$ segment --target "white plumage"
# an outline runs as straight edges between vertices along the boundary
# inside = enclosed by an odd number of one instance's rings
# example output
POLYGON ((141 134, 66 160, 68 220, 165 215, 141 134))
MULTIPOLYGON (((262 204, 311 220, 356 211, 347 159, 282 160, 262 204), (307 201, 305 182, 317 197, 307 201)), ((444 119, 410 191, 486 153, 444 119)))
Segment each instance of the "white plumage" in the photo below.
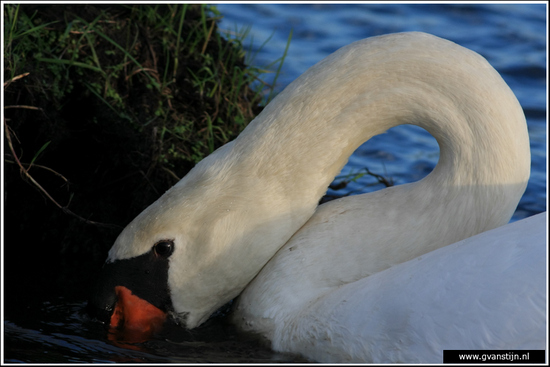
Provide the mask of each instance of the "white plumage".
MULTIPOLYGON (((544 230, 547 220, 546 212, 529 218, 488 231, 433 251, 370 276, 344 285, 322 288, 322 295, 317 294, 320 285, 311 288, 305 287, 296 292, 296 283, 307 283, 311 287, 310 275, 306 267, 302 273, 289 273, 285 271, 291 261, 282 255, 296 245, 294 240, 289 241, 243 293, 232 318, 245 329, 261 333, 270 339, 275 350, 299 353, 315 361, 351 363, 442 363, 443 350, 463 349, 470 350, 546 349, 546 235, 544 230)), ((335 266, 335 261, 327 261, 319 267, 335 266)))

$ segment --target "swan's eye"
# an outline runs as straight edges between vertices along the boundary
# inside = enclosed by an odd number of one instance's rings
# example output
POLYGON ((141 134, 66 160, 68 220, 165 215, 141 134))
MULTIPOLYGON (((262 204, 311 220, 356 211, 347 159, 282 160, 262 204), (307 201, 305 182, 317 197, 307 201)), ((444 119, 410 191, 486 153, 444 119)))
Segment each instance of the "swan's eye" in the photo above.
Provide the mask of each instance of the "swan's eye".
POLYGON ((174 248, 174 244, 172 240, 162 240, 155 244, 153 248, 156 254, 161 257, 166 258, 168 258, 173 252, 174 248))

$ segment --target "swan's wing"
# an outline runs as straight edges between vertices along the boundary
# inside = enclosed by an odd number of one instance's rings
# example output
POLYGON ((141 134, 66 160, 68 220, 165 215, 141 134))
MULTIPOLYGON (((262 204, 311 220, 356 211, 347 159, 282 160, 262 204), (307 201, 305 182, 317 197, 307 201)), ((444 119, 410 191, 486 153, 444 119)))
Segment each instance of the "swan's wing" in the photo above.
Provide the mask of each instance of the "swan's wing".
POLYGON ((443 350, 456 349, 544 349, 546 345, 546 212, 533 217, 489 231, 445 247, 337 289, 319 300, 295 318, 296 326, 280 328, 274 341, 274 349, 299 352, 313 359, 328 362, 345 362, 356 361, 441 363, 443 350))

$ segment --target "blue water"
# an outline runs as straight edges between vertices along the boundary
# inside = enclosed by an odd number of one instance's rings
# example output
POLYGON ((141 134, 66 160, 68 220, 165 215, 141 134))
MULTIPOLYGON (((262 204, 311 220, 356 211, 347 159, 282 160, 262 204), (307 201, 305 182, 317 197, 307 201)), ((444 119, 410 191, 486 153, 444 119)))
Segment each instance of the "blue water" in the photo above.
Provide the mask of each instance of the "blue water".
MULTIPOLYGON (((482 54, 500 72, 517 96, 526 113, 531 142, 532 172, 529 184, 514 216, 514 221, 546 210, 546 144, 547 140, 546 105, 546 5, 469 4, 465 5, 400 5, 396 4, 332 5, 327 4, 295 5, 251 4, 242 5, 224 4, 217 7, 225 17, 220 27, 231 32, 249 25, 251 29, 245 45, 251 41, 254 66, 265 66, 282 56, 291 29, 294 34, 275 89, 281 90, 310 66, 337 49, 356 40, 380 34, 405 31, 424 31, 446 38, 482 54), (270 41, 260 47, 270 37, 270 41)), ((27 304, 9 312, 4 323, 4 362, 12 363, 25 362, 73 363, 142 362, 156 363, 177 362, 300 362, 300 358, 271 352, 268 347, 252 336, 240 334, 220 317, 211 320, 202 328, 189 332, 172 325, 154 339, 140 345, 117 345, 108 341, 102 328, 89 320, 82 312, 84 300, 57 298, 48 303, 27 304)), ((438 147, 434 139, 424 130, 411 126, 401 126, 372 139, 356 151, 343 171, 344 175, 368 168, 374 172, 390 178, 397 184, 418 180, 430 172, 438 161, 438 147)), ((359 193, 382 188, 372 177, 365 176, 341 190, 328 192, 339 195, 351 191, 359 193)), ((265 80, 272 82, 273 73, 265 80)))

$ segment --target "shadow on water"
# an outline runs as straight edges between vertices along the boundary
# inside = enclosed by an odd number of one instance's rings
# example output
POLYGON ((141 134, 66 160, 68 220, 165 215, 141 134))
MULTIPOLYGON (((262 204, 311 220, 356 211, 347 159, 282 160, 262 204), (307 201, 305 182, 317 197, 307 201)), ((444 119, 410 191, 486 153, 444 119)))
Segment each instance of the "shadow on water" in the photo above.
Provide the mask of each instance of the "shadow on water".
POLYGON ((143 343, 131 344, 118 343, 108 340, 106 330, 103 325, 89 318, 84 311, 86 302, 77 302, 67 303, 66 299, 60 297, 54 301, 21 308, 21 312, 12 316, 6 315, 4 322, 4 363, 144 363, 271 363, 302 363, 308 361, 296 356, 274 352, 257 336, 240 332, 221 316, 215 317, 199 328, 190 331, 182 328, 170 320, 162 331, 152 339, 143 343))

